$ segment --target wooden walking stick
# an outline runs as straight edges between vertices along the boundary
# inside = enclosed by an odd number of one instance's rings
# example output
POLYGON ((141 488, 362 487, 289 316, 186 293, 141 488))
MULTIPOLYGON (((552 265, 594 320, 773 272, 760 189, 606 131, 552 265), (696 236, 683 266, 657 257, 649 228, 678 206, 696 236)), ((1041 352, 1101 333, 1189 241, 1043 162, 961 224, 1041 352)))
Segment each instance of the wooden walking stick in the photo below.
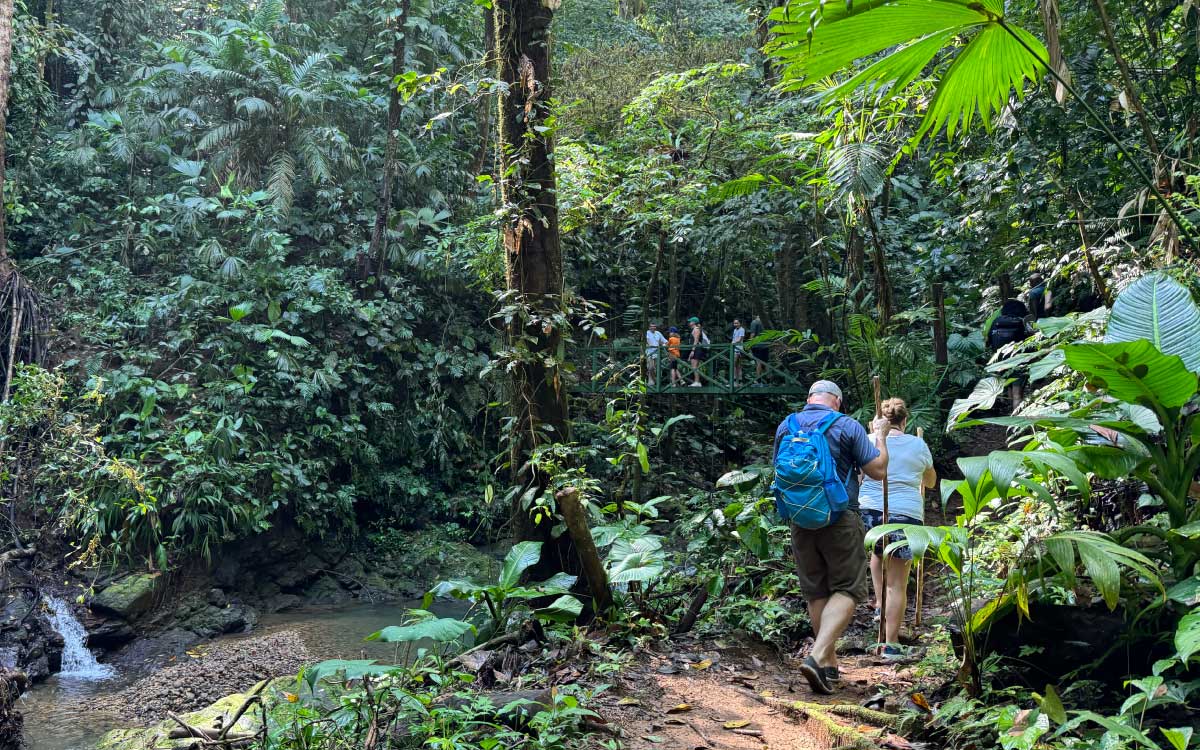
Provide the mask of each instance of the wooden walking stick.
MULTIPOLYGON (((922 622, 923 593, 924 583, 924 554, 920 559, 916 561, 916 568, 917 576, 915 600, 914 628, 920 627, 922 622)), ((923 441, 923 428, 918 427, 916 431, 916 436, 923 441)), ((922 485, 922 502, 924 502, 924 489, 922 485)))
MULTIPOLYGON (((881 559, 880 589, 878 596, 880 607, 880 616, 877 641, 882 644, 886 643, 887 591, 888 558, 887 551, 886 534, 883 538, 883 552, 881 559)), ((888 524, 888 484, 886 470, 881 480, 882 490, 882 505, 881 524, 888 524)), ((875 416, 877 420, 882 417, 881 381, 879 376, 873 376, 873 384, 875 407, 875 416)), ((887 433, 882 436, 886 446, 887 433)), ((874 553, 873 547, 870 554, 874 553)))

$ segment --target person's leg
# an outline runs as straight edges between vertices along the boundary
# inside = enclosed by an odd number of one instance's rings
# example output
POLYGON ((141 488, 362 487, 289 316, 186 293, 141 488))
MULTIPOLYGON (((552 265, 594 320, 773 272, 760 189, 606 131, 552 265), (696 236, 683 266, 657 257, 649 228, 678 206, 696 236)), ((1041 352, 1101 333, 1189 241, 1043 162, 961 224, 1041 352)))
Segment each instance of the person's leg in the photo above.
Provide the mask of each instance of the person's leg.
POLYGON ((811 654, 821 667, 837 667, 836 644, 852 620, 857 603, 866 601, 868 594, 868 562, 864 542, 864 524, 859 513, 851 510, 843 513, 834 524, 822 530, 818 540, 819 553, 825 561, 828 579, 828 589, 832 592, 821 613, 820 626, 811 654))
POLYGON ((656 358, 652 356, 646 356, 646 367, 647 375, 646 379, 648 387, 653 387, 655 383, 656 363, 656 358))
POLYGON ((907 588, 910 565, 910 561, 897 558, 893 558, 888 561, 887 611, 886 615, 887 619, 885 635, 887 643, 899 643, 899 633, 905 614, 907 606, 907 588))
POLYGON ((828 601, 828 598, 820 598, 808 600, 807 607, 810 617, 811 626, 815 636, 820 631, 824 609, 828 601))
POLYGON ((824 604, 821 616, 821 626, 812 649, 811 654, 821 667, 838 666, 835 648, 838 641, 852 620, 857 605, 853 597, 841 592, 836 592, 824 604))
MULTIPOLYGON (((870 571, 872 586, 873 600, 872 605, 874 609, 878 610, 880 606, 880 595, 882 572, 881 557, 877 554, 872 554, 870 560, 870 571)), ((889 598, 891 595, 891 591, 889 586, 889 598)), ((889 577, 892 571, 889 568, 889 577)))

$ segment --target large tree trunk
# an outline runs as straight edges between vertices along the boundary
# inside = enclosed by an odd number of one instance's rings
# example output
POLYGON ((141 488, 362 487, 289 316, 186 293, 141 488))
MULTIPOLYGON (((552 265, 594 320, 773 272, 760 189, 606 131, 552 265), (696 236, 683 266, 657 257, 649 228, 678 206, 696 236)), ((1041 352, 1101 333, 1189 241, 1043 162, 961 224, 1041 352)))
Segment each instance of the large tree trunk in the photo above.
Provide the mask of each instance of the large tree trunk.
POLYGON ((515 531, 519 538, 549 540, 552 520, 544 514, 530 513, 522 501, 542 494, 548 481, 529 465, 529 458, 539 445, 569 440, 566 390, 558 364, 563 344, 563 274, 551 139, 545 123, 550 112, 550 27, 556 0, 494 0, 497 75, 506 86, 499 96, 497 125, 500 151, 501 229, 506 264, 507 304, 517 308, 507 329, 515 360, 511 367, 514 421, 510 450, 511 466, 516 484, 535 491, 518 493, 515 510, 515 531))
POLYGON ((369 275, 368 263, 374 263, 374 273, 381 277, 384 272, 387 258, 386 228, 392 201, 392 190, 395 174, 397 138, 402 104, 395 78, 404 72, 409 30, 405 27, 410 9, 411 0, 401 0, 399 17, 395 21, 391 71, 392 75, 389 84, 389 101, 387 117, 387 131, 383 173, 376 215, 366 259, 359 257, 358 272, 361 281, 369 275))
POLYGON ((6 123, 8 96, 11 78, 10 68, 11 64, 14 0, 0 0, 0 280, 6 278, 11 269, 7 250, 6 237, 4 190, 6 151, 6 123))

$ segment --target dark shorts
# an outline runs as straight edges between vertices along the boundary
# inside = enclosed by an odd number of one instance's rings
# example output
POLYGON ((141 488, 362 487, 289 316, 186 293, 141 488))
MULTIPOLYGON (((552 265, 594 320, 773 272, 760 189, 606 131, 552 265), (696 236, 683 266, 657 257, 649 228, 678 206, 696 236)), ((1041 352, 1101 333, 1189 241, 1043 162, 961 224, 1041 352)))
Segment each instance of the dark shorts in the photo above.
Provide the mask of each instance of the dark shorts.
POLYGON ((679 362, 679 358, 675 356, 670 356, 669 361, 669 369, 673 371, 678 370, 679 362))
MULTIPOLYGON (((864 527, 868 531, 876 526, 882 525, 882 512, 863 508, 860 512, 864 527)), ((907 516, 889 513, 889 524, 923 525, 921 521, 907 516)), ((891 558, 909 561, 913 559, 913 552, 907 545, 896 550, 891 554, 891 558)), ((906 539, 904 533, 900 531, 895 531, 885 535, 888 544, 906 539)), ((884 540, 880 539, 875 545, 874 554, 882 556, 885 547, 884 540)))
POLYGON ((858 512, 847 509, 833 525, 822 529, 808 530, 791 525, 792 554, 797 566, 800 587, 807 601, 829 598, 833 593, 841 593, 860 603, 866 600, 868 595, 867 577, 868 573, 867 558, 864 543, 864 527, 858 512))
POLYGON ((754 358, 763 362, 767 362, 769 355, 769 347, 760 345, 751 347, 751 352, 754 358))
POLYGON ((699 347, 692 350, 690 358, 698 362, 704 361, 708 356, 708 349, 704 347, 699 347))

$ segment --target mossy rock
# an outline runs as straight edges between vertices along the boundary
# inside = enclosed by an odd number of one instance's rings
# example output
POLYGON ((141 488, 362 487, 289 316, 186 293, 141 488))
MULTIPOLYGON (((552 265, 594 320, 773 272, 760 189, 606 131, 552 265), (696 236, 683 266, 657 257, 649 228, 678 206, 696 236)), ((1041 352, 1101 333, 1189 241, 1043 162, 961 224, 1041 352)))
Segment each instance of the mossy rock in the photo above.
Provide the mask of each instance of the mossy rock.
MULTIPOLYGON (((179 726, 169 719, 151 727, 142 729, 120 729, 109 732, 98 742, 96 750, 173 750, 193 746, 195 738, 170 739, 169 734, 179 726)), ((180 716, 188 725, 202 729, 212 729, 219 718, 223 726, 240 708, 252 692, 253 688, 247 692, 227 696, 205 708, 180 716)), ((250 708, 230 731, 235 734, 248 734, 261 730, 261 712, 256 708, 250 708)), ((295 678, 283 678, 291 683, 295 678)))
POLYGON ((142 573, 129 576, 107 587, 94 596, 90 604, 91 609, 97 612, 130 620, 147 611, 152 606, 158 575, 142 573))

